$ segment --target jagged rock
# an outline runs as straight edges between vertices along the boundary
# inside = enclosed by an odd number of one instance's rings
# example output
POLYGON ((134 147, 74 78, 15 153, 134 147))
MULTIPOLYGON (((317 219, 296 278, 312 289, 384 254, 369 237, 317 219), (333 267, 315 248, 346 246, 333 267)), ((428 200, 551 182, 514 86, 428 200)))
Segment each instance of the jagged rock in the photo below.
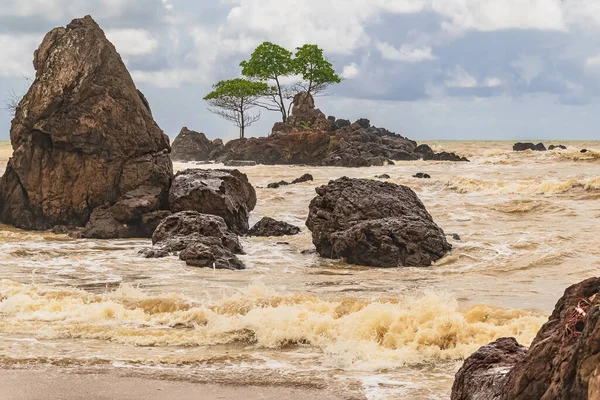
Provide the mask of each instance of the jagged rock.
POLYGON ((288 120, 288 123, 293 126, 299 126, 319 130, 328 131, 331 127, 331 123, 327 118, 320 110, 315 108, 314 98, 308 92, 302 92, 295 95, 293 101, 293 106, 291 114, 288 120))
POLYGON ((172 149, 171 158, 176 161, 208 161, 211 153, 223 146, 223 142, 219 139, 212 141, 207 138, 204 133, 197 132, 189 129, 187 127, 183 127, 178 135, 172 143, 172 149))
POLYGON ((567 147, 563 145, 550 145, 548 148, 548 150, 560 149, 565 150, 567 149, 567 147))
POLYGON ((349 120, 345 119, 337 119, 333 124, 333 129, 336 130, 344 128, 351 125, 351 123, 349 120))
POLYGON ((107 207, 97 207, 92 213, 88 222, 80 235, 84 238, 109 239, 118 238, 131 238, 136 236, 134 227, 130 227, 128 224, 118 221, 107 207))
POLYGON ((439 153, 435 153, 428 145, 422 144, 417 147, 414 152, 420 155, 423 160, 428 161, 442 161, 465 162, 470 162, 466 157, 462 157, 454 153, 443 151, 439 153))
POLYGON ((248 234, 250 236, 264 236, 268 237, 273 236, 280 236, 295 235, 300 232, 300 228, 282 221, 278 221, 272 218, 268 217, 264 217, 256 224, 251 229, 248 234))
POLYGON ((268 184, 267 187, 270 188, 275 189, 281 187, 279 186, 284 186, 312 181, 314 179, 312 175, 307 173, 296 179, 291 182, 292 183, 285 181, 281 181, 268 184))
POLYGON ((239 234, 244 234, 249 230, 248 220, 249 214, 256 205, 256 191, 248 181, 247 176, 237 170, 217 170, 187 169, 176 174, 173 180, 169 194, 169 202, 170 210, 174 213, 182 211, 195 211, 205 214, 217 215, 223 218, 232 231, 239 234))
POLYGON ((160 210, 158 211, 151 212, 143 215, 141 221, 139 225, 139 232, 141 233, 141 237, 148 238, 152 238, 153 234, 160 223, 164 219, 172 214, 169 210, 160 210))
POLYGON ((109 210, 116 220, 125 223, 141 220, 143 215, 149 213, 159 210, 161 208, 164 197, 161 188, 150 186, 143 186, 128 192, 119 199, 109 210))
POLYGON ((429 179, 432 177, 429 174, 420 172, 412 176, 415 178, 425 179, 429 179))
POLYGON ((527 348, 518 344, 514 338, 500 338, 494 342, 482 347, 469 357, 465 361, 461 369, 457 372, 455 381, 453 385, 451 400, 472 400, 479 399, 500 400, 501 393, 507 374, 516 363, 522 361, 525 356, 527 348))
POLYGON ((143 186, 156 187, 166 196, 172 174, 169 139, 154 121, 147 101, 137 89, 118 53, 92 18, 74 19, 66 28, 55 28, 47 34, 34 55, 35 80, 17 107, 11 127, 12 156, 0 183, 0 221, 27 229, 49 229, 56 225, 85 226, 94 208, 113 205, 126 193, 143 186))
POLYGON ((376 178, 381 179, 389 179, 391 178, 390 175, 387 174, 384 174, 376 176, 376 178))
POLYGON ((366 129, 370 128, 371 126, 370 121, 369 119, 361 118, 362 119, 358 119, 355 123, 359 125, 361 128, 366 129))
POLYGON ((207 267, 224 268, 242 269, 243 265, 234 254, 243 254, 243 250, 236 235, 230 231, 224 220, 219 216, 203 214, 193 211, 185 211, 168 216, 162 220, 156 229, 152 237, 153 247, 142 251, 147 258, 158 258, 181 252, 179 257, 189 265, 207 267))
POLYGON ((517 142, 513 147, 513 151, 523 151, 527 150, 538 151, 546 151, 546 149, 543 143, 534 144, 532 143, 527 143, 517 142))
POLYGON ((223 164, 228 167, 245 167, 256 166, 258 162, 253 161, 241 160, 230 160, 232 161, 227 161, 223 164))
POLYGON ((291 184, 295 184, 307 182, 315 180, 314 179, 312 175, 308 173, 306 173, 300 177, 295 179, 291 182, 291 184))
POLYGON ((452 400, 490 399, 509 400, 546 399, 579 400, 589 399, 588 394, 595 390, 598 377, 598 364, 600 360, 600 309, 598 305, 600 290, 600 278, 590 278, 568 288, 557 304, 547 323, 543 325, 530 347, 524 355, 514 351, 515 357, 510 359, 511 354, 510 347, 497 347, 494 359, 486 360, 481 357, 481 349, 465 361, 465 365, 457 374, 452 393, 452 400), (508 360, 502 370, 494 370, 495 360, 508 360), (495 384, 479 386, 475 383, 488 381, 495 384))
POLYGON ((333 259, 344 258, 349 262, 363 265, 381 267, 396 267, 403 266, 418 267, 428 266, 451 250, 451 245, 447 242, 443 231, 436 224, 414 192, 408 187, 385 182, 363 179, 352 179, 344 177, 316 189, 318 196, 311 201, 306 225, 312 233, 313 242, 320 256, 333 259))

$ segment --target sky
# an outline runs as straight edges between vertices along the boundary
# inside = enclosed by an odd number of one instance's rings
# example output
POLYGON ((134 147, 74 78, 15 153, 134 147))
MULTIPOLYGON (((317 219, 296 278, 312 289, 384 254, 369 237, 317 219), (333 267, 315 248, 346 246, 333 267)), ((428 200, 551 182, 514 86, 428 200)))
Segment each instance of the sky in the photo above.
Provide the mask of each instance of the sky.
MULTIPOLYGON (((209 138, 237 138, 237 128, 208 111, 203 98, 218 80, 240 77, 240 61, 247 59, 255 47, 264 41, 270 41, 292 50, 307 43, 320 45, 344 81, 329 88, 327 96, 316 98, 316 104, 325 114, 348 119, 368 118, 374 124, 416 140, 447 139, 467 140, 600 139, 600 0, 76 0, 0 0, 0 98, 7 99, 11 93, 24 94, 35 75, 32 65, 33 53, 47 31, 89 13, 100 24, 123 58, 138 87, 148 99, 158 124, 173 139, 183 126, 206 133, 209 138)), ((247 130, 247 136, 265 136, 278 118, 277 113, 262 111, 260 121, 247 130)), ((0 111, 0 140, 9 139, 11 113, 4 109, 0 111)))

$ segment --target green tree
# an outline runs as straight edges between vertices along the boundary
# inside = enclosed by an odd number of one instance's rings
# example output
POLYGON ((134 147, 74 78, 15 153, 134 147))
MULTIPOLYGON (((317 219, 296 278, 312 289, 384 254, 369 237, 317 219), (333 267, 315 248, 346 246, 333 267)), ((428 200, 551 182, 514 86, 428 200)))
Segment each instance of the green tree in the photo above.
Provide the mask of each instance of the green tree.
POLYGON ((312 44, 307 44, 296 49, 295 57, 293 61, 295 73, 301 76, 302 80, 298 85, 309 94, 314 95, 324 91, 329 85, 341 82, 341 78, 336 73, 331 63, 323 55, 323 50, 316 45, 312 44))
POLYGON ((247 111, 256 106, 259 99, 272 91, 267 84, 263 82, 250 81, 245 79, 238 78, 236 79, 221 81, 213 86, 213 91, 204 97, 210 106, 209 110, 213 113, 220 116, 225 119, 234 123, 240 129, 240 138, 244 138, 245 128, 250 126, 260 119, 260 112, 257 114, 252 114, 247 111))
POLYGON ((292 53, 282 47, 270 42, 264 42, 255 49, 248 61, 243 61, 239 64, 242 68, 242 74, 246 77, 263 81, 272 81, 275 89, 266 95, 267 102, 258 102, 257 105, 271 111, 279 111, 282 115, 283 123, 287 120, 288 114, 288 110, 286 106, 286 102, 293 98, 292 85, 285 83, 286 78, 295 74, 295 65, 292 59, 292 53))

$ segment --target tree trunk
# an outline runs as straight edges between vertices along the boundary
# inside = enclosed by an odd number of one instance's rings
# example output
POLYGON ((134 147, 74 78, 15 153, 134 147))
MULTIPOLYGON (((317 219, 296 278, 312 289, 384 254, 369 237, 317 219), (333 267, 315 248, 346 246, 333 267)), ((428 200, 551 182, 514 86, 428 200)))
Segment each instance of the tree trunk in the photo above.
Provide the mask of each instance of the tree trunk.
POLYGON ((278 93, 280 101, 280 108, 282 115, 282 120, 284 123, 287 122, 287 116, 284 102, 282 94, 281 87, 277 76, 275 79, 275 80, 277 84, 278 93))

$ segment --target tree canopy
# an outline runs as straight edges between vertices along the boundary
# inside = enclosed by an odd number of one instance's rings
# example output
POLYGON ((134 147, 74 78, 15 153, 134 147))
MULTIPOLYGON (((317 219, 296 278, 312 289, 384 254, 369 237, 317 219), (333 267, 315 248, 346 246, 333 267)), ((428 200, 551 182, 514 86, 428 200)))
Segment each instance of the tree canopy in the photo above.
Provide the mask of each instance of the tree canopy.
POLYGON ((303 90, 312 95, 323 91, 331 84, 341 82, 341 78, 336 74, 332 65, 323 55, 323 50, 316 45, 312 44, 307 44, 296 49, 295 57, 293 61, 295 72, 303 78, 299 84, 303 90))
POLYGON ((213 113, 220 116, 225 119, 234 123, 240 130, 240 138, 244 138, 245 128, 251 125, 260 119, 260 112, 257 114, 252 114, 247 111, 256 106, 258 100, 263 97, 269 94, 272 90, 266 83, 258 81, 252 81, 240 78, 236 79, 221 81, 213 86, 213 91, 206 95, 204 98, 212 108, 208 109, 213 113))

